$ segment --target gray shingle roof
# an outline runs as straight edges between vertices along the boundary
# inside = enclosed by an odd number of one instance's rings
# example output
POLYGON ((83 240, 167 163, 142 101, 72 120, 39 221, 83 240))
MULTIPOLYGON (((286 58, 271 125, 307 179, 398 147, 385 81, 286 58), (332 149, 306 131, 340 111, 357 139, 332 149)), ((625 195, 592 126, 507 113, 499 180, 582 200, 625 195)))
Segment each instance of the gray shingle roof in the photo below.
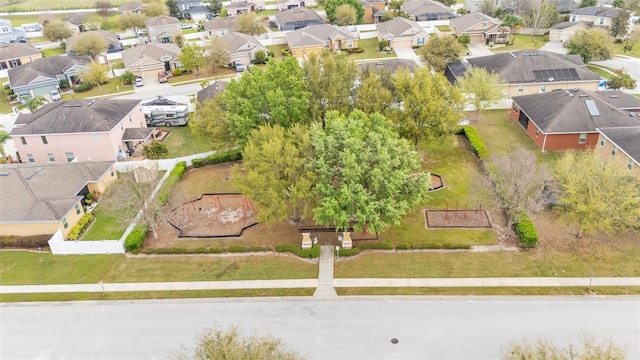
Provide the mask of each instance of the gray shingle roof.
POLYGON ((27 85, 32 81, 41 76, 44 77, 54 78, 68 71, 75 66, 78 65, 87 67, 90 61, 87 57, 67 56, 54 56, 34 60, 31 62, 12 69, 8 69, 8 75, 11 87, 17 87, 27 85))
POLYGON ((106 132, 110 131, 130 112, 139 104, 141 100, 121 100, 99 99, 95 100, 79 99, 80 100, 60 101, 47 104, 33 114, 20 114, 16 120, 16 126, 11 132, 12 136, 31 134, 43 135, 52 134, 106 132))
POLYGON ((125 128, 122 138, 123 141, 144 141, 148 139, 156 128, 146 127, 144 128, 125 128))
POLYGON ((634 160, 636 163, 640 164, 640 126, 636 127, 618 128, 598 128, 599 131, 612 142, 621 150, 634 160))
POLYGON ((137 10, 144 6, 144 4, 140 2, 136 1, 132 1, 130 2, 125 4, 119 7, 118 9, 120 12, 133 11, 137 10))
POLYGON ((482 22, 488 22, 493 26, 487 26, 486 30, 501 24, 500 20, 493 18, 480 12, 473 12, 463 16, 454 18, 450 20, 450 23, 463 32, 482 22))
POLYGON ((145 26, 148 27, 167 25, 180 23, 180 22, 177 18, 169 16, 164 15, 160 15, 160 16, 153 17, 145 19, 145 26))
POLYGON ((293 47, 311 46, 318 45, 327 44, 331 38, 338 36, 342 37, 346 40, 354 40, 358 39, 347 31, 344 31, 337 26, 326 24, 314 25, 293 31, 290 31, 285 34, 287 38, 288 43, 293 47))
POLYGON ((438 13, 452 13, 452 11, 446 6, 440 2, 427 0, 420 1, 409 1, 402 4, 402 8, 408 15, 412 16, 416 16, 425 14, 438 13))
POLYGON ((384 35, 391 35, 392 37, 411 36, 417 33, 421 32, 426 34, 422 28, 415 22, 410 20, 399 17, 394 18, 394 19, 384 22, 376 24, 377 31, 384 35))
POLYGON ((159 61, 159 59, 167 56, 176 59, 181 53, 180 48, 174 43, 168 43, 164 44, 158 43, 150 43, 138 46, 127 49, 122 52, 122 57, 125 68, 132 65, 141 58, 145 58, 150 60, 159 61))
POLYGON ((253 36, 240 33, 236 32, 231 32, 217 39, 222 46, 229 54, 233 54, 239 51, 239 49, 243 47, 248 44, 250 45, 251 49, 258 47, 258 48, 267 49, 253 36))
POLYGON ((234 29, 238 28, 235 17, 216 17, 204 23, 204 29, 208 31, 210 30, 229 29, 234 29))
POLYGON ((81 197, 77 195, 88 182, 97 180, 112 167, 113 162, 86 162, 84 163, 44 164, 36 165, 0 165, 0 173, 6 173, 10 175, 0 177, 0 203, 0 223, 8 223, 22 221, 60 221, 63 217, 81 197))
POLYGON ((622 9, 609 7, 603 7, 593 6, 595 7, 590 7, 580 8, 570 13, 573 15, 582 15, 602 17, 613 17, 622 9))
POLYGON ((75 43, 80 35, 85 34, 94 33, 99 35, 106 40, 108 45, 111 44, 117 48, 121 48, 120 41, 115 33, 108 31, 99 29, 94 31, 79 33, 67 38, 66 43, 66 48, 68 53, 74 47, 75 43))
POLYGON ((468 63, 473 66, 480 67, 498 74, 502 80, 508 83, 525 83, 544 82, 550 78, 554 78, 555 81, 567 80, 568 81, 582 81, 587 80, 600 81, 600 76, 586 69, 579 55, 565 55, 545 51, 533 50, 524 50, 468 59, 468 63))
POLYGON ((4 44, 0 45, 0 60, 7 60, 19 58, 28 57, 34 55, 39 55, 42 53, 36 47, 30 44, 26 43, 13 43, 11 44, 4 44))
POLYGON ((572 133, 595 132, 597 128, 622 127, 629 127, 640 126, 640 121, 630 117, 627 112, 621 111, 594 94, 594 92, 580 90, 576 91, 558 91, 513 97, 513 100, 518 106, 543 133, 572 133), (585 101, 593 101, 600 115, 596 116, 591 116, 585 101))
POLYGON ((315 11, 302 7, 290 9, 275 14, 276 21, 282 26, 285 24, 292 22, 307 21, 313 20, 324 21, 315 11))
POLYGON ((202 90, 198 91, 197 96, 197 102, 202 103, 205 101, 214 97, 225 90, 228 84, 227 82, 221 81, 215 81, 215 82, 202 90))

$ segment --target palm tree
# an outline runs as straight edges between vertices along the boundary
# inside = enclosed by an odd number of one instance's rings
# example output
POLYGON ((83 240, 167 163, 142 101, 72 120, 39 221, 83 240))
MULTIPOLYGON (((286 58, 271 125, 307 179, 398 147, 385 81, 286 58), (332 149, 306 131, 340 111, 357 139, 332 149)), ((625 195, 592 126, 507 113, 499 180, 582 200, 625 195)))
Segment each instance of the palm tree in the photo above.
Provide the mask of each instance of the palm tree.
MULTIPOLYGON (((0 130, 0 153, 3 157, 7 155, 6 154, 4 148, 4 144, 10 137, 9 133, 5 132, 7 131, 0 130)), ((0 127, 3 127, 1 124, 0 127)))
POLYGON ((27 100, 23 106, 27 108, 32 113, 33 113, 39 108, 48 102, 44 96, 34 96, 36 97, 31 97, 27 100))
POLYGON ((523 20, 519 16, 511 14, 507 14, 504 18, 502 23, 501 26, 505 26, 509 28, 510 29, 509 42, 510 43, 512 43, 512 37, 514 30, 515 29, 519 27, 523 26, 523 20))

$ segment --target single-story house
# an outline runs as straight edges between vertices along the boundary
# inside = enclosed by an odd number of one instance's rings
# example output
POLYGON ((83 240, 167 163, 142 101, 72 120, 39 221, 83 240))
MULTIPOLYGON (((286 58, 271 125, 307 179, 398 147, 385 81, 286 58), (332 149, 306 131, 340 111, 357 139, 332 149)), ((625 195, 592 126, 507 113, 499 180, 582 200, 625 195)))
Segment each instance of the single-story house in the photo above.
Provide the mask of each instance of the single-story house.
POLYGON ((428 34, 414 21, 398 17, 397 17, 388 21, 376 24, 377 34, 378 40, 386 40, 389 42, 389 46, 395 50, 400 49, 409 49, 415 46, 420 46, 425 44, 428 38, 428 34))
POLYGON ((221 93, 225 90, 228 83, 224 81, 220 81, 216 80, 211 84, 197 93, 197 102, 200 104, 204 103, 205 101, 213 98, 217 95, 221 93))
POLYGON ((383 0, 359 0, 364 9, 363 20, 364 23, 372 24, 370 23, 379 23, 383 14, 386 12, 385 8, 387 3, 383 0))
POLYGON ((588 30, 591 26, 590 24, 584 21, 576 22, 572 22, 563 22, 553 25, 549 30, 549 41, 556 42, 566 42, 572 38, 578 31, 588 30))
POLYGON ((244 64, 250 64, 255 58, 255 53, 261 50, 266 54, 268 53, 268 49, 257 40, 254 36, 236 32, 232 32, 217 39, 224 50, 229 54, 230 62, 238 61, 244 64))
POLYGON ((4 19, 0 19, 0 44, 19 42, 27 42, 27 38, 25 30, 21 28, 13 28, 10 20, 4 19))
POLYGON ((314 25, 285 33, 287 40, 287 46, 292 55, 297 58, 305 58, 313 53, 320 54, 324 49, 335 50, 349 49, 358 47, 358 38, 345 29, 337 26, 326 24, 321 25, 314 25))
POLYGON ((277 8, 279 11, 283 11, 299 7, 316 7, 318 3, 314 0, 277 0, 277 8))
POLYGON ((133 73, 146 79, 157 79, 157 72, 163 72, 172 71, 177 68, 181 68, 181 63, 178 58, 181 53, 181 49, 174 43, 157 43, 155 44, 149 43, 127 49, 122 52, 123 63, 126 69, 133 73))
POLYGON ((418 0, 416 1, 407 1, 401 5, 401 10, 405 12, 409 17, 409 19, 416 21, 426 21, 445 20, 455 18, 456 15, 450 8, 438 1, 424 0, 418 0))
MULTIPOLYGON (((633 127, 640 126, 640 121, 635 117, 631 117, 628 111, 621 110, 597 92, 576 89, 572 90, 558 91, 513 97, 511 112, 513 119, 518 122, 542 151, 551 150, 579 149, 592 148, 596 146, 600 135, 597 129, 608 128, 633 127)), ((640 99, 618 92, 606 92, 610 96, 617 96, 618 103, 628 102, 627 106, 640 106, 640 99)))
POLYGON ((615 164, 629 171, 634 176, 640 178, 640 126, 635 127, 597 128, 599 135, 598 144, 596 147, 596 151, 607 164, 615 164))
POLYGON ((29 43, 13 43, 11 44, 4 44, 0 45, 0 70, 14 68, 33 61, 42 58, 42 52, 29 43))
POLYGON ((205 31, 209 37, 220 37, 225 35, 231 32, 239 29, 239 27, 236 23, 236 19, 233 17, 215 17, 204 24, 205 31))
POLYGON ((205 21, 207 20, 211 13, 209 7, 205 5, 201 5, 199 6, 195 6, 181 12, 183 17, 183 18, 190 19, 197 22, 202 20, 205 21))
POLYGON ((361 72, 367 70, 371 70, 375 71, 383 69, 388 70, 395 73, 397 71, 401 69, 406 69, 412 73, 420 66, 414 61, 409 59, 393 58, 388 59, 383 59, 367 61, 359 62, 355 63, 357 67, 361 72))
POLYGON ((140 100, 86 99, 51 102, 32 114, 20 114, 16 120, 14 129, 10 133, 22 162, 36 163, 40 164, 56 162, 89 161, 116 161, 120 159, 127 159, 127 153, 132 154, 137 144, 148 141, 154 128, 148 128, 143 113, 140 108, 140 100))
POLYGON ((450 19, 450 28, 454 35, 458 37, 464 35, 468 35, 471 43, 501 43, 507 41, 510 31, 508 27, 501 26, 502 21, 479 12, 473 12, 462 16, 450 19))
POLYGON ((118 11, 120 14, 133 13, 141 13, 145 5, 146 4, 136 1, 131 1, 118 7, 118 11))
MULTIPOLYGON (((106 40, 107 44, 107 53, 114 53, 123 51, 123 46, 118 37, 118 35, 112 32, 98 29, 90 32, 96 34, 97 34, 106 40)), ((72 50, 78 38, 82 34, 76 34, 66 39, 66 48, 68 56, 75 56, 75 52, 76 51, 72 50)), ((84 33, 89 33, 88 31, 84 33)))
POLYGON ((52 235, 59 230, 65 238, 78 221, 85 213, 82 205, 86 194, 101 194, 117 177, 113 161, 100 162, 41 164, 0 165, 0 186, 1 190, 0 195, 0 236, 19 236, 52 235))
POLYGON ((76 32, 80 32, 97 30, 101 28, 101 24, 100 21, 91 21, 89 20, 92 14, 86 13, 74 13, 74 14, 64 18, 69 28, 76 32))
POLYGON ((276 13, 275 18, 276 23, 280 31, 297 30, 308 26, 325 24, 325 21, 313 10, 302 7, 297 7, 291 9, 276 13))
POLYGON ((181 24, 178 18, 164 15, 148 18, 144 20, 145 26, 148 32, 148 36, 151 42, 158 43, 173 43, 176 35, 182 34, 181 24))
POLYGON ((60 82, 64 80, 70 85, 75 84, 80 73, 89 69, 90 60, 86 57, 66 56, 55 56, 36 59, 19 67, 8 70, 9 85, 19 97, 27 96, 32 97, 40 95, 48 95, 51 90, 56 90, 61 87, 60 82))
POLYGON ((501 80, 507 84, 506 95, 508 97, 577 88, 596 91, 600 80, 600 76, 588 70, 579 55, 566 55, 538 50, 522 50, 475 58, 470 58, 465 62, 457 62, 448 64, 445 73, 450 82, 454 82, 463 75, 470 66, 481 67, 488 71, 498 74, 501 80))

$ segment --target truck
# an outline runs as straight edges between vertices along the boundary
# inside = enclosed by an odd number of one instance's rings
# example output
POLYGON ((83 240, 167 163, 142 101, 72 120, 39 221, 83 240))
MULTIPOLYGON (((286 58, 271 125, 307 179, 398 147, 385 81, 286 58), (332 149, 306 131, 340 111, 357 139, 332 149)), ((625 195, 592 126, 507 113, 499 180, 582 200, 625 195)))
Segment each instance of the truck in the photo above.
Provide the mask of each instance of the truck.
POLYGON ((155 99, 141 104, 141 108, 146 120, 148 126, 182 126, 187 125, 189 117, 189 108, 187 104, 183 104, 159 96, 155 99))

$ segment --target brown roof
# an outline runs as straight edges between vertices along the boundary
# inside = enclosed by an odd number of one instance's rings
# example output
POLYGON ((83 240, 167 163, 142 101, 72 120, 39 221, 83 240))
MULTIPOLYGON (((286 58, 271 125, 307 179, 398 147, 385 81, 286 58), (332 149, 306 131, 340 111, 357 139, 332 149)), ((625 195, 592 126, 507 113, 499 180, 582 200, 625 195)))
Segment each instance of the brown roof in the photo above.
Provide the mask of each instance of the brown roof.
POLYGON ((244 51, 239 52, 245 52, 257 47, 262 49, 267 50, 254 36, 240 33, 236 32, 231 32, 217 39, 222 46, 229 54, 233 54, 237 52, 242 48, 245 47, 244 51))
POLYGON ((482 30, 487 30, 500 25, 501 21, 495 18, 493 18, 480 12, 473 12, 463 16, 454 18, 450 20, 450 23, 458 29, 463 32, 468 30, 473 27, 479 23, 483 22, 487 22, 488 26, 482 30))
POLYGON ((292 22, 307 21, 316 20, 324 22, 324 20, 313 10, 302 7, 298 7, 300 8, 295 8, 276 13, 275 16, 277 23, 282 26, 285 24, 292 22))
POLYGON ((216 17, 204 23, 204 29, 208 31, 210 30, 229 29, 237 29, 238 27, 236 23, 236 17, 216 17))
POLYGON ((384 22, 376 24, 376 28, 379 33, 383 35, 383 37, 387 36, 398 37, 408 36, 412 36, 418 33, 423 33, 427 35, 425 31, 415 22, 410 20, 399 17, 394 18, 394 19, 384 22))
POLYGON ((150 43, 138 46, 127 49, 122 52, 122 57, 125 68, 129 67, 142 58, 157 61, 164 57, 171 57, 174 61, 181 53, 180 48, 174 43, 168 43, 164 44, 158 43, 150 43))
POLYGON ((315 46, 327 44, 331 39, 337 36, 344 37, 345 40, 356 40, 357 38, 348 32, 336 26, 327 24, 323 24, 321 25, 313 25, 297 30, 286 32, 287 42, 293 47, 315 46))
POLYGON ((31 56, 34 55, 41 55, 40 51, 32 45, 27 43, 14 43, 10 44, 0 44, 0 60, 8 60, 31 56))

